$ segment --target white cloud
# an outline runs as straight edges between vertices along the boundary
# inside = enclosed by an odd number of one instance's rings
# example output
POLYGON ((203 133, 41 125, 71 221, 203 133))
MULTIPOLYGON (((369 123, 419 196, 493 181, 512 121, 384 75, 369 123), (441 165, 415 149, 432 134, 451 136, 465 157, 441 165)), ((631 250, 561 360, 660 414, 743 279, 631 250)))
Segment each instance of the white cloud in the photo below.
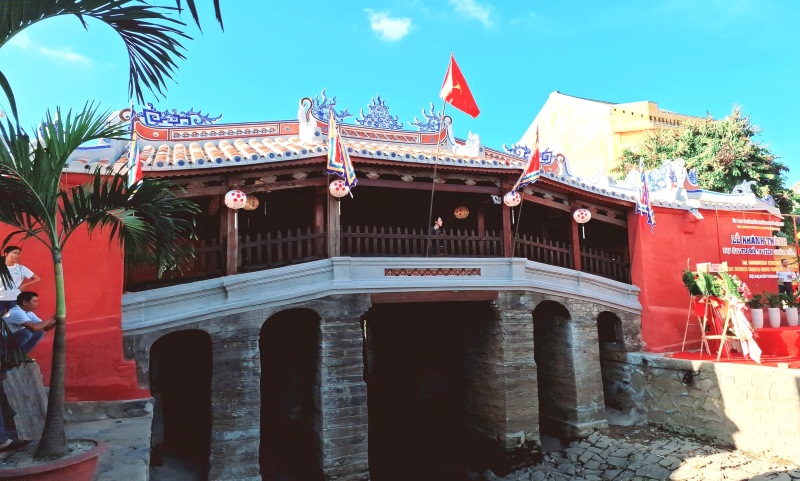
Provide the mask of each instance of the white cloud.
POLYGON ((370 9, 365 9, 368 15, 371 29, 376 32, 381 40, 392 42, 398 41, 405 37, 411 31, 412 19, 407 17, 399 18, 394 18, 383 12, 376 12, 370 9))
POLYGON ((43 55, 71 62, 81 63, 87 65, 92 64, 91 59, 83 55, 73 52, 67 48, 56 50, 44 47, 39 47, 38 51, 43 55))
POLYGON ((86 65, 91 65, 92 61, 89 57, 76 53, 67 47, 58 49, 54 49, 38 45, 25 32, 21 32, 12 38, 9 44, 26 51, 36 52, 45 56, 69 62, 80 63, 86 65))
POLYGON ((26 32, 22 31, 16 35, 9 41, 9 45, 14 46, 23 50, 30 50, 34 48, 33 42, 30 37, 26 32))
POLYGON ((449 0, 451 4, 455 7, 456 12, 468 18, 477 20, 482 23, 484 27, 491 28, 493 24, 491 17, 491 7, 485 6, 480 4, 475 0, 449 0))

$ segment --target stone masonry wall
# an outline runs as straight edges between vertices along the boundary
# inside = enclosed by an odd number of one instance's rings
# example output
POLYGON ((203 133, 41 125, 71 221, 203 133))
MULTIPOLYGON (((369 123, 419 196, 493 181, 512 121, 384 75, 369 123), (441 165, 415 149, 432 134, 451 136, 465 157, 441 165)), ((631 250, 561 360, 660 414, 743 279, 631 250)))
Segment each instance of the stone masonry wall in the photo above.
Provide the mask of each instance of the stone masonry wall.
MULTIPOLYGON (((606 425, 600 357, 597 328, 597 316, 605 310, 603 306, 565 297, 532 294, 531 298, 537 307, 534 312, 536 353, 540 379, 540 396, 543 400, 542 410, 559 424, 560 434, 565 437, 586 436, 595 429, 606 425), (567 310, 569 318, 558 315, 553 318, 549 317, 559 310, 552 307, 538 306, 545 301, 555 302, 567 310)), ((638 331, 635 327, 635 316, 625 313, 613 312, 621 318, 625 342, 638 345, 638 331)))
POLYGON ((167 329, 125 337, 126 356, 136 360, 139 382, 142 387, 149 387, 149 351, 153 343, 162 336, 177 330, 198 329, 211 335, 213 365, 211 387, 212 430, 209 481, 259 481, 260 409, 260 365, 259 336, 263 324, 277 312, 297 308, 311 309, 320 316, 322 344, 321 348, 322 462, 326 478, 332 480, 362 480, 368 478, 367 451, 367 419, 366 386, 363 381, 362 342, 359 317, 370 307, 368 295, 336 296, 292 305, 260 309, 222 316, 182 326, 178 329, 167 329))
POLYGON ((521 302, 522 296, 515 293, 501 293, 490 318, 474 320, 465 332, 465 391, 467 426, 474 436, 474 446, 488 461, 496 472, 503 472, 513 465, 526 461, 523 457, 539 444, 538 409, 536 367, 533 355, 533 329, 530 312, 521 302))
POLYGON ((780 456, 796 463, 800 461, 800 452, 796 449, 800 444, 800 370, 741 364, 678 360, 645 353, 606 352, 608 363, 616 365, 615 376, 628 385, 627 392, 620 391, 621 399, 613 400, 623 406, 630 406, 646 414, 649 423, 680 433, 712 439, 717 442, 734 445, 741 450, 780 456))
POLYGON ((326 480, 360 481, 369 479, 367 386, 364 380, 364 349, 360 318, 370 307, 368 295, 331 296, 319 304, 318 311, 322 317, 321 387, 322 405, 322 467, 326 480))

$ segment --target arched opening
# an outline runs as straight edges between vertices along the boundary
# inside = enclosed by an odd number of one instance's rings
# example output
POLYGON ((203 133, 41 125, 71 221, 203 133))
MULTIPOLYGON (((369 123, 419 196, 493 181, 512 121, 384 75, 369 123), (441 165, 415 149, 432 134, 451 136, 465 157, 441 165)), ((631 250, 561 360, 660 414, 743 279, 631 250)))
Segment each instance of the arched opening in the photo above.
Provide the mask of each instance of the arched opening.
POLYGON ((208 479, 211 425, 211 396, 212 344, 210 336, 206 332, 197 330, 187 330, 170 333, 160 338, 152 345, 150 353, 150 387, 154 402, 154 414, 151 439, 152 453, 151 462, 156 472, 152 479, 171 479, 171 472, 191 472, 195 476, 186 479, 208 479))
POLYGON ((259 460, 262 477, 265 481, 277 480, 286 481, 316 481, 322 479, 320 368, 320 318, 314 311, 303 309, 291 309, 276 314, 267 319, 261 330, 259 342, 261 356, 261 415, 259 460))
POLYGON ((605 406, 619 410, 625 410, 629 408, 624 399, 629 398, 628 391, 627 371, 622 368, 625 355, 621 319, 615 314, 605 310, 598 315, 597 322, 600 360, 605 406))
POLYGON ((488 302, 446 302, 379 304, 372 307, 365 315, 369 429, 369 454, 370 480, 377 481, 434 480, 439 481, 464 480, 467 469, 482 463, 467 454, 470 450, 469 440, 491 409, 488 401, 480 396, 490 392, 492 380, 480 368, 487 349, 479 349, 479 340, 494 314, 488 302))
POLYGON ((570 313, 563 305, 553 301, 543 301, 537 305, 533 313, 534 335, 534 356, 537 367, 540 433, 545 436, 564 440, 570 436, 566 429, 568 422, 577 418, 577 392, 575 368, 572 347, 572 325, 570 313))

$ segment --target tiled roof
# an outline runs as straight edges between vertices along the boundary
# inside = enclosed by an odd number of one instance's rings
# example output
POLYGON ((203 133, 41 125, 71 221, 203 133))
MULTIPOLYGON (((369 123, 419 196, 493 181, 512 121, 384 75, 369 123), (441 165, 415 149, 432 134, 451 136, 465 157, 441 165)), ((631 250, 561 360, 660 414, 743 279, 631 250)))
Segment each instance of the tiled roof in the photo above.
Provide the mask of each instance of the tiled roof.
MULTIPOLYGON (((302 120, 222 125, 182 126, 169 128, 151 127, 136 122, 136 128, 143 171, 152 173, 165 172, 172 174, 210 172, 218 168, 266 165, 296 160, 320 158, 321 163, 327 155, 327 124, 311 116, 305 124, 302 120)), ((450 131, 430 132, 399 131, 340 124, 338 128, 358 170, 358 162, 393 163, 400 165, 433 165, 439 144, 437 166, 474 171, 489 171, 506 170, 517 173, 526 166, 526 160, 510 154, 476 145, 469 147, 462 141, 454 141, 450 131)), ((81 146, 64 168, 69 172, 87 172, 97 165, 111 171, 124 169, 128 159, 128 141, 109 141, 96 146, 81 146)), ((754 196, 707 193, 684 199, 653 197, 653 205, 677 209, 702 208, 728 210, 766 210, 764 202, 756 202, 754 196)), ((542 177, 559 184, 612 200, 635 203, 638 196, 638 189, 617 183, 601 182, 565 174, 544 171, 542 177)))

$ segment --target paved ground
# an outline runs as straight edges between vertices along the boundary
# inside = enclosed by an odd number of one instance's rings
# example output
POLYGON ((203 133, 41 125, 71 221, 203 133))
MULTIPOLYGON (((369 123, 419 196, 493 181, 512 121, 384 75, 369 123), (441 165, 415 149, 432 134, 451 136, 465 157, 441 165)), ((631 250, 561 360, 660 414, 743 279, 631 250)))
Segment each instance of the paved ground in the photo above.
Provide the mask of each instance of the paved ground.
MULTIPOLYGON (((788 481, 800 480, 800 467, 776 458, 757 456, 727 448, 710 446, 697 440, 675 435, 644 426, 614 426, 596 433, 584 440, 572 443, 566 447, 551 444, 541 464, 520 470, 501 478, 490 472, 470 476, 474 481, 539 481, 550 480, 601 481, 662 480, 691 481, 740 480, 763 481, 767 480, 788 481)), ((111 445, 109 451, 102 456, 96 481, 141 481, 151 480, 192 481, 201 479, 190 467, 182 466, 179 460, 164 458, 164 465, 149 471, 149 441, 150 417, 101 420, 68 425, 68 436, 73 437, 86 437, 103 440, 111 445)))
POLYGON ((109 419, 67 424, 66 429, 68 438, 87 438, 106 442, 109 446, 108 451, 101 456, 95 481, 147 481, 149 468, 151 416, 142 416, 129 418, 109 419))
POLYGON ((547 453, 541 464, 512 473, 502 478, 494 476, 490 471, 480 476, 487 481, 535 481, 554 480, 595 481, 667 480, 684 481, 747 480, 757 481, 774 480, 787 481, 800 480, 800 467, 779 459, 753 455, 722 447, 710 446, 697 440, 667 433, 657 429, 644 426, 634 427, 613 426, 609 429, 599 431, 584 440, 571 443, 566 449, 547 453))

